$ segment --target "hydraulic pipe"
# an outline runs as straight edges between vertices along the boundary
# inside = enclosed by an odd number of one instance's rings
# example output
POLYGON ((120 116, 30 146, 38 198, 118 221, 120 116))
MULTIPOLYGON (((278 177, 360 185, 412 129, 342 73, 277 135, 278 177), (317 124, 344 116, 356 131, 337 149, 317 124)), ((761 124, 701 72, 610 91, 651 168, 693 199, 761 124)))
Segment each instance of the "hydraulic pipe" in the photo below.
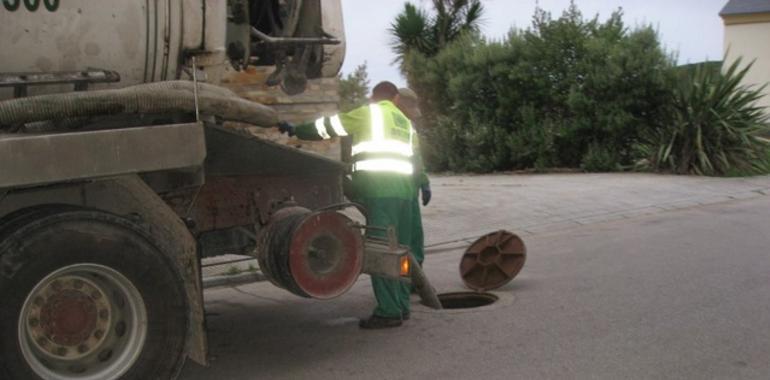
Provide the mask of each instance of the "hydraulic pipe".
POLYGON ((435 290, 429 281, 427 277, 413 254, 410 251, 408 254, 411 267, 411 275, 412 283, 417 291, 423 302, 426 306, 438 310, 444 309, 436 294, 435 290))

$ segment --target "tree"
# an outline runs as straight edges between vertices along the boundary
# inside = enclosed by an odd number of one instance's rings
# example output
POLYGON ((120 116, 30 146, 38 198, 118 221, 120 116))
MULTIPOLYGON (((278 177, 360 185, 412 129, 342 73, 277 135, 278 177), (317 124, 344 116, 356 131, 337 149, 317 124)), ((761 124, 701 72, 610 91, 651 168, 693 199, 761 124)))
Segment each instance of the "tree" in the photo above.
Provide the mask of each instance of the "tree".
POLYGON ((603 22, 595 18, 585 18, 573 3, 558 19, 541 10, 536 11, 531 28, 513 31, 505 39, 489 41, 476 34, 468 34, 453 42, 433 57, 410 53, 405 60, 411 86, 420 94, 424 123, 429 126, 422 142, 426 142, 426 160, 431 170, 442 170, 483 172, 530 168, 567 167, 598 171, 631 166, 636 158, 632 148, 639 140, 639 132, 657 126, 670 102, 672 76, 670 59, 661 45, 654 29, 648 26, 628 29, 622 21, 622 12, 616 12, 603 22))
POLYGON ((404 10, 399 14, 391 25, 390 32, 393 38, 392 45, 393 50, 396 54, 395 62, 400 63, 403 72, 405 68, 403 64, 405 57, 411 52, 418 52, 428 57, 433 57, 450 43, 466 33, 478 31, 483 11, 483 7, 480 0, 432 0, 433 8, 433 15, 409 2, 404 4, 404 10))
POLYGON ((680 174, 723 175, 734 173, 759 174, 768 172, 768 142, 762 136, 768 132, 770 119, 766 116, 763 108, 756 103, 762 96, 763 87, 742 86, 744 79, 754 62, 742 67, 740 58, 723 71, 716 70, 713 64, 702 64, 688 70, 675 88, 668 106, 668 116, 660 126, 645 133, 640 149, 641 156, 647 160, 643 164, 655 170, 672 172, 680 174))
POLYGON ((341 112, 346 112, 368 103, 369 83, 369 79, 367 69, 367 63, 365 62, 357 66, 352 73, 348 73, 344 78, 340 72, 339 77, 340 82, 339 87, 340 103, 339 107, 341 112))

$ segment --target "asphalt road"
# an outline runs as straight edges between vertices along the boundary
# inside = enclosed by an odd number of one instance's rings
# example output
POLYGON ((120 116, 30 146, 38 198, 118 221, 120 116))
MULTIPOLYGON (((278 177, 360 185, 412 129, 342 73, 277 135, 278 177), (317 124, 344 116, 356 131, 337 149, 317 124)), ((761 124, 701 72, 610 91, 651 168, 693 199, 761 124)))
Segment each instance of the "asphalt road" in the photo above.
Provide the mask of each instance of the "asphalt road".
MULTIPOLYGON (((770 379, 770 197, 758 197, 614 220, 525 237, 530 254, 522 272, 512 283, 494 292, 501 299, 491 306, 475 309, 435 312, 413 301, 412 319, 401 328, 385 331, 360 331, 356 319, 370 313, 373 303, 368 279, 363 279, 346 295, 327 302, 300 299, 264 283, 233 288, 213 289, 206 293, 212 360, 209 369, 188 362, 181 379, 422 379, 770 379)), ((457 271, 462 248, 429 255, 426 264, 429 275, 440 292, 464 290, 457 271)))

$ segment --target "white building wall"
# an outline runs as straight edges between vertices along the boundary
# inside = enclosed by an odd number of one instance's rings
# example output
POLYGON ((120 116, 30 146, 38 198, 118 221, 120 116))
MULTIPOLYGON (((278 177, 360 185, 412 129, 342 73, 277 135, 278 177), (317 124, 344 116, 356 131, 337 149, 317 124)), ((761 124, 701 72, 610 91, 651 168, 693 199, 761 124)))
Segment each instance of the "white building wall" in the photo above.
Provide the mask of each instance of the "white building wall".
POLYGON ((747 64, 753 60, 756 60, 752 68, 747 75, 744 82, 749 85, 759 85, 768 84, 764 91, 765 95, 759 102, 760 105, 767 107, 767 113, 770 114, 770 22, 762 23, 734 24, 725 26, 725 33, 724 44, 726 59, 723 68, 729 67, 737 57, 742 57, 742 63, 747 64))

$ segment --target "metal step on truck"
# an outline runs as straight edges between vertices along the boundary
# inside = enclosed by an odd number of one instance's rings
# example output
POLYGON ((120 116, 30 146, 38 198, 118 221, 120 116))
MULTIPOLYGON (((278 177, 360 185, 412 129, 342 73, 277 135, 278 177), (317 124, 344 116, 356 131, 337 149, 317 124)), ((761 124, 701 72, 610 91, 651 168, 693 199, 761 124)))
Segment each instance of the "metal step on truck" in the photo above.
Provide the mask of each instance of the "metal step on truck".
POLYGON ((268 281, 299 296, 327 300, 345 293, 362 273, 407 278, 409 252, 390 241, 367 240, 362 232, 367 228, 339 211, 347 207, 342 185, 349 167, 344 163, 255 136, 253 129, 273 127, 280 118, 276 108, 245 99, 219 84, 255 68, 268 68, 259 85, 281 90, 287 96, 329 96, 301 94, 313 81, 337 76, 344 54, 341 0, 3 0, 0 6, 0 171, 0 379, 173 379, 187 359, 206 365, 207 349, 200 260, 227 252, 254 256, 268 281))

